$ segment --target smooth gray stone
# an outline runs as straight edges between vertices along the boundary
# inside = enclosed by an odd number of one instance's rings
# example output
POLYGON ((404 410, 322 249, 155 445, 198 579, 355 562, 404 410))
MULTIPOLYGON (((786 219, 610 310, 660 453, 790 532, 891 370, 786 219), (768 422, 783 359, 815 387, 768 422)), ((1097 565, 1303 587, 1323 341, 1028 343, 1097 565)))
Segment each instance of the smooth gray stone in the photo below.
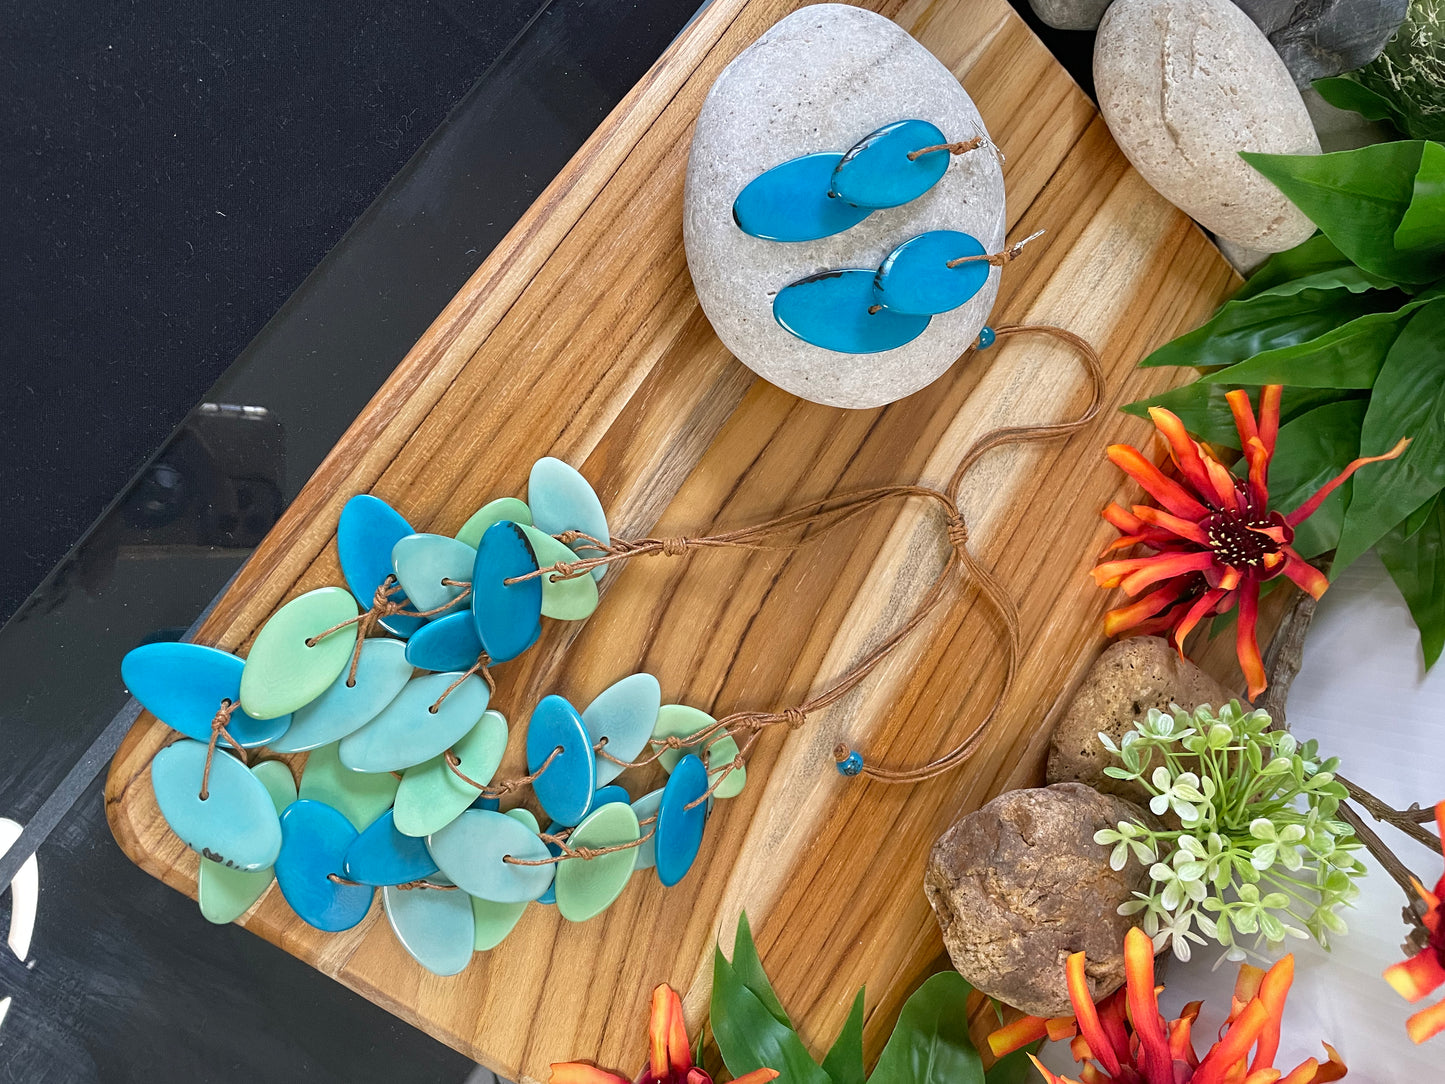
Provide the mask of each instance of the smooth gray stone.
POLYGON ((1400 27, 1409 8, 1409 0, 1233 0, 1267 36, 1302 91, 1314 80, 1353 70, 1373 61, 1400 27))
POLYGON ((771 305, 778 290, 799 279, 829 269, 876 268, 898 244, 929 230, 949 229, 970 232, 992 253, 1003 248, 1005 228, 1003 179, 998 159, 988 145, 953 159, 942 179, 926 194, 900 207, 877 211, 850 230, 812 242, 779 243, 745 235, 732 219, 732 204, 743 187, 770 167, 807 153, 843 152, 876 128, 906 118, 931 121, 952 141, 987 134, 976 108, 953 74, 895 23, 872 12, 836 4, 822 4, 798 10, 778 22, 723 70, 701 108, 690 151, 684 198, 684 238, 690 271, 702 306, 722 342, 750 369, 788 392, 825 405, 866 408, 898 400, 936 380, 964 353, 986 321, 997 292, 999 272, 993 268, 980 292, 959 308, 938 316, 913 342, 888 351, 858 355, 830 351, 798 340, 776 323, 771 305))
POLYGON ((1054 28, 1064 30, 1093 30, 1098 26, 1111 0, 1030 0, 1030 5, 1037 16, 1046 24, 1054 28))
POLYGON ((1158 192, 1219 237, 1260 251, 1275 252, 1295 247, 1314 233, 1315 225, 1273 185, 1239 156, 1241 151, 1287 154, 1318 154, 1321 148, 1309 115, 1290 74, 1261 31, 1229 0, 1114 0, 1101 23, 1095 45, 1094 71, 1099 108, 1116 142, 1143 178, 1158 192))

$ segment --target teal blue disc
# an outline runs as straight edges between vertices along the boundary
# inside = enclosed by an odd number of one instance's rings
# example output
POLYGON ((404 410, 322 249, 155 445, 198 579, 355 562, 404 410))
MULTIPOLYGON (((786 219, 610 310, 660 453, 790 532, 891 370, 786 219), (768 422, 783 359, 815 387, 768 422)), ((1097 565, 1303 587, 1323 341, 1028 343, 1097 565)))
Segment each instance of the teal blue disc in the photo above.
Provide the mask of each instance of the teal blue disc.
POLYGON ((593 799, 596 777, 596 763, 590 739, 581 716, 564 697, 550 695, 543 698, 534 709, 528 724, 526 748, 528 773, 536 773, 551 756, 551 760, 532 783, 533 793, 548 815, 555 821, 566 826, 577 825, 586 814, 593 799))
POLYGON ((972 260, 952 268, 948 266, 949 261, 965 256, 983 255, 987 251, 976 238, 964 232, 939 230, 924 233, 895 248, 885 259, 877 273, 874 285, 875 300, 891 312, 927 315, 942 313, 958 307, 974 296, 987 280, 991 265, 985 260, 972 260))
MULTIPOLYGON (((196 643, 164 641, 142 645, 128 652, 121 661, 121 676, 127 688, 140 704, 167 725, 193 739, 209 744, 213 720, 225 699, 237 704, 245 660, 228 652, 196 643)), ((267 719, 255 719, 236 707, 228 718, 227 730, 244 749, 265 745, 282 735, 293 722, 290 713, 267 719)), ((228 748, 231 743, 222 737, 221 744, 228 748)))
POLYGON ((431 621, 411 636, 406 645, 406 658, 410 665, 432 671, 465 671, 476 663, 483 650, 474 619, 468 608, 456 613, 448 613, 431 621))
POLYGON ((502 521, 488 528, 480 541, 472 574, 471 612, 478 638, 493 663, 503 663, 522 653, 538 639, 541 629, 542 586, 540 576, 510 584, 505 581, 538 571, 537 560, 524 531, 514 522, 502 521))
POLYGON ((308 751, 339 740, 363 726, 383 710, 400 692, 412 675, 413 669, 406 657, 410 649, 402 641, 386 637, 373 637, 363 642, 353 683, 349 665, 319 697, 295 711, 288 729, 268 746, 278 754, 308 751))
MULTIPOLYGON (((377 588, 392 574, 392 549, 399 539, 413 533, 413 529, 403 517, 384 501, 369 494, 358 494, 348 500, 341 513, 337 530, 337 550, 343 576, 357 601, 364 610, 372 606, 377 588)), ((405 638, 422 625, 425 619, 413 616, 393 615, 382 620, 381 625, 393 634, 405 638)), ((407 602, 403 594, 393 594, 392 599, 398 602, 407 602)))
POLYGON ((886 309, 869 312, 878 305, 874 293, 875 269, 844 269, 824 272, 796 281, 780 291, 774 300, 774 315, 780 325, 798 338, 825 349, 852 354, 874 353, 897 348, 917 338, 928 326, 930 317, 899 313, 886 309))
POLYGON ((817 153, 799 157, 779 164, 755 178, 738 195, 733 206, 733 219, 744 233, 766 240, 784 242, 799 242, 815 240, 847 230, 868 216, 872 209, 853 205, 843 199, 830 196, 829 190, 836 168, 844 156, 837 153, 817 153))
POLYGON ((834 197, 863 210, 889 208, 908 203, 927 192, 946 172, 951 156, 948 150, 933 151, 910 160, 910 152, 947 143, 943 133, 934 125, 923 120, 911 119, 889 124, 870 133, 842 155, 830 178, 830 190, 834 197))
POLYGON ((702 761, 696 755, 688 754, 679 761, 663 790, 655 824, 654 846, 657 875, 663 885, 671 886, 682 880, 692 866, 702 843, 707 814, 706 803, 692 804, 702 798, 709 786, 707 771, 702 761))
POLYGON ((277 882, 286 901, 300 918, 315 928, 329 932, 337 932, 355 927, 367 914, 374 895, 373 887, 342 884, 331 880, 329 875, 343 876, 344 855, 359 834, 344 815, 322 802, 302 799, 292 803, 281 815, 282 845, 275 864, 277 882))

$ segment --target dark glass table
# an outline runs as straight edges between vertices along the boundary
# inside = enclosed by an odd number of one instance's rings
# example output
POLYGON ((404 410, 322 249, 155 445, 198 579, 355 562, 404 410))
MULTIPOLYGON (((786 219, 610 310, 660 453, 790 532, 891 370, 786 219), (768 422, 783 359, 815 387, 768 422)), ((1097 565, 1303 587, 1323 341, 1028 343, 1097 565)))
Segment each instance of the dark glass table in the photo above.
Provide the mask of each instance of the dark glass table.
MULTIPOLYGON (((416 338, 583 141, 695 13, 697 0, 443 0, 430 4, 322 6, 273 17, 215 6, 73 13, 29 8, 7 43, 15 156, 2 177, 12 190, 2 325, 13 394, 0 417, 13 449, 12 470, 0 488, 8 538, 1 587, 0 815, 25 827, 0 869, 2 886, 24 854, 37 853, 41 887, 33 940, 23 962, 0 947, 0 1081, 30 1084, 109 1082, 470 1081, 490 1074, 271 945, 234 926, 210 926, 192 902, 132 866, 112 841, 103 810, 104 767, 132 719, 118 674, 121 655, 145 639, 178 637, 198 619, 416 338), (178 115, 194 127, 168 152, 163 129, 178 115), (161 446, 106 507, 106 499, 158 442, 161 446), (78 544, 63 548, 105 506, 78 544)), ((1055 35, 1061 55, 1084 77, 1089 35, 1055 35)), ((11 924, 11 896, 0 896, 0 932, 11 924)))

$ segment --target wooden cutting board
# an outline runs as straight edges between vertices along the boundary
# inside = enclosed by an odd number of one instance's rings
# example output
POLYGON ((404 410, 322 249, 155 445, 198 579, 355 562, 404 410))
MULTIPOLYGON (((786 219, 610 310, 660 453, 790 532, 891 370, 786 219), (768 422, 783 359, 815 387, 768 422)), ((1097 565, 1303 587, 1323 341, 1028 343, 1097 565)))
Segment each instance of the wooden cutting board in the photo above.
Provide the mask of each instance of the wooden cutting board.
MULTIPOLYGON (((1110 533, 1097 512, 1127 489, 1101 452, 1109 440, 1146 440, 1146 426, 1114 409, 1178 379, 1176 370, 1136 370, 1146 351, 1199 322, 1238 282, 1206 237, 1132 172, 1089 101, 1003 0, 868 0, 911 32, 961 78, 1006 155, 1009 237, 1049 232, 1004 273, 993 322, 1053 322, 1086 336, 1102 351, 1110 385, 1105 410, 1089 429, 1065 442, 993 451, 970 474, 963 497, 976 554, 995 568, 1020 606, 1024 655, 1015 689, 968 767, 920 786, 894 787, 839 777, 829 752, 839 739, 890 763, 918 764, 952 747, 997 696, 1001 675, 996 621, 971 591, 960 591, 861 688, 796 732, 769 731, 754 754, 744 795, 719 806, 693 873, 672 890, 640 875, 602 918, 572 926, 551 908, 531 907, 510 939, 455 978, 431 977, 401 951, 379 910, 347 934, 322 934, 299 922, 272 888, 242 924, 505 1076, 546 1078, 548 1062, 582 1056, 630 1073, 642 1063, 649 991, 663 979, 687 993, 691 1021, 703 1017, 711 949, 745 907, 783 1000, 816 1044, 835 1033, 858 986, 868 984, 868 1048, 876 1053, 904 998, 939 959, 941 939, 920 887, 926 852, 945 825, 1005 789, 1038 780, 1051 723, 1101 644, 1100 616, 1108 601, 1087 572, 1110 533)), ((608 118, 417 343, 318 470, 202 627, 198 640, 244 653, 258 626, 289 597, 340 580, 333 534, 344 501, 362 491, 385 497, 421 529, 451 533, 485 500, 522 493, 532 461, 558 455, 593 479, 618 535, 698 533, 745 524, 830 493, 897 482, 942 483, 970 441, 998 425, 1058 420, 1079 412, 1087 397, 1078 358, 1042 337, 1016 337, 964 360, 932 386, 888 408, 849 412, 804 403, 756 379, 725 351, 697 305, 684 258, 680 229, 684 170, 696 111, 721 68, 799 0, 714 0, 608 118)), ((907 614, 945 555, 936 519, 919 508, 888 509, 793 553, 707 552, 636 562, 608 577, 601 609, 580 626, 549 621, 537 648, 499 669, 495 705, 516 721, 549 691, 583 704, 613 680, 640 669, 659 676, 665 697, 718 713, 789 706, 837 675, 907 614)), ((197 859, 167 831, 154 802, 147 765, 173 732, 143 715, 113 762, 105 798, 114 835, 134 862, 184 893, 195 894, 197 859)), ((517 726, 506 772, 520 761, 517 726)))

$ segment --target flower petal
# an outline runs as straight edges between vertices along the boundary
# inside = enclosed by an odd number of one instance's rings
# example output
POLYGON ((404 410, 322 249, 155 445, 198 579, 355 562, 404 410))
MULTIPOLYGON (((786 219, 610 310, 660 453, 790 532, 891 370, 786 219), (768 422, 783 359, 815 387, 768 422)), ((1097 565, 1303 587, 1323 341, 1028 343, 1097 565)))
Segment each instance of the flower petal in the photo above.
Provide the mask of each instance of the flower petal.
POLYGON ((1147 1080, 1172 1080, 1172 1062, 1167 1039, 1159 1013, 1154 985, 1154 946, 1149 936, 1137 927, 1131 927, 1126 934, 1125 945, 1126 984, 1129 1014, 1139 1041, 1144 1063, 1142 1067, 1147 1080))
POLYGON ((1402 438, 1389 452, 1377 456, 1357 458, 1300 506, 1285 516, 1286 522, 1292 527, 1296 527, 1315 512, 1322 503, 1336 488, 1353 475, 1360 467, 1377 462, 1392 460, 1402 455, 1410 442, 1410 438, 1402 438))
POLYGON ((1262 387, 1259 407, 1258 426, 1259 436, 1270 456, 1272 456, 1276 448, 1280 419, 1283 385, 1273 384, 1262 387))
POLYGON ((1108 611, 1104 618, 1104 631, 1107 636, 1114 637, 1172 606, 1180 600, 1184 590, 1183 583, 1171 583, 1163 586, 1122 607, 1108 611))
POLYGON ((1136 449, 1128 445, 1116 444, 1108 447, 1107 454, 1108 458, 1142 486, 1159 504, 1175 515, 1198 520, 1208 514, 1208 509, 1177 482, 1163 474, 1156 465, 1136 449))
POLYGON ((1433 948, 1427 948, 1409 959, 1392 965, 1385 970, 1384 978, 1399 995, 1412 1003, 1418 1002, 1445 983, 1445 967, 1443 969, 1433 948))
POLYGON ((1282 546, 1281 551, 1286 559, 1284 574, 1301 588, 1317 599, 1321 597, 1329 585, 1328 577, 1311 565, 1289 546, 1282 546))
POLYGON ((752 1071, 735 1078, 732 1084, 766 1084, 775 1079, 780 1075, 778 1071, 773 1069, 764 1067, 752 1071))
POLYGON ((590 1064, 577 1062, 551 1064, 550 1084, 630 1084, 624 1078, 590 1064))
POLYGON ((1253 409, 1246 391, 1242 389, 1237 389, 1226 394, 1226 400, 1231 410, 1242 445, 1247 445, 1250 440, 1258 438, 1259 433, 1253 409))
POLYGON ((1209 535, 1198 522, 1173 515, 1165 511, 1147 506, 1138 506, 1135 510, 1137 517, 1147 524, 1165 529, 1175 535, 1201 546, 1210 546, 1209 535))
POLYGON ((1271 1067, 1279 1045, 1282 1015, 1286 998, 1294 976, 1294 959, 1292 954, 1287 954, 1274 964, 1265 975, 1260 987, 1259 998, 1269 1014, 1268 1021, 1260 1036, 1254 1057, 1250 1065, 1251 1071, 1271 1067))
POLYGON ((1418 1012, 1407 1019, 1407 1032, 1412 1041, 1419 1045, 1445 1029, 1445 1000, 1418 1012))
POLYGON ((1236 652, 1240 665, 1248 684, 1248 698, 1253 702, 1268 686, 1257 638, 1259 587, 1257 581, 1247 578, 1242 584, 1238 592, 1238 611, 1236 635, 1236 652))
POLYGON ((1120 1070, 1119 1056, 1108 1041, 1101 1027, 1095 1004, 1089 988, 1085 971, 1085 954, 1081 951, 1069 955, 1065 966, 1067 988, 1080 1035, 1086 1040, 1093 1055, 1111 1075, 1118 1075, 1120 1070))
POLYGON ((995 1058, 1002 1057, 1047 1036, 1047 1018, 1032 1016, 1024 1016, 1010 1024, 1002 1026, 989 1034, 988 1039, 989 1048, 995 1058))
POLYGON ((1221 1084, 1232 1076, 1237 1067, 1242 1072, 1246 1056, 1268 1024, 1269 1013, 1262 1001, 1257 998, 1250 1002, 1221 1038, 1206 1055, 1191 1080, 1191 1084, 1221 1084))
POLYGON ((650 1048, 650 1067, 654 1079, 666 1079, 670 1071, 669 1044, 673 1001, 677 1000, 677 994, 666 983, 657 985, 653 992, 649 1032, 650 1048))
POLYGON ((1115 502, 1111 502, 1101 513, 1102 518, 1118 529, 1122 534, 1131 534, 1138 533, 1144 526, 1143 522, 1136 515, 1115 502))
POLYGON ((1144 563, 1126 575, 1119 584, 1125 592, 1131 596, 1137 595, 1146 588, 1163 580, 1193 572, 1202 572, 1212 567, 1215 560, 1213 554, 1208 552, 1159 554, 1153 557, 1140 559, 1144 563))
POLYGON ((1149 415, 1156 428, 1165 438, 1169 445, 1171 457, 1181 473, 1199 493, 1208 493, 1210 488, 1208 472, 1204 465, 1198 444, 1191 438, 1180 418, 1166 408, 1150 407, 1149 415))
POLYGON ((1172 638, 1182 661, 1185 656, 1184 641, 1203 618, 1212 612, 1219 602, 1228 592, 1225 588, 1211 588, 1199 596, 1182 618, 1172 634, 1172 638))

